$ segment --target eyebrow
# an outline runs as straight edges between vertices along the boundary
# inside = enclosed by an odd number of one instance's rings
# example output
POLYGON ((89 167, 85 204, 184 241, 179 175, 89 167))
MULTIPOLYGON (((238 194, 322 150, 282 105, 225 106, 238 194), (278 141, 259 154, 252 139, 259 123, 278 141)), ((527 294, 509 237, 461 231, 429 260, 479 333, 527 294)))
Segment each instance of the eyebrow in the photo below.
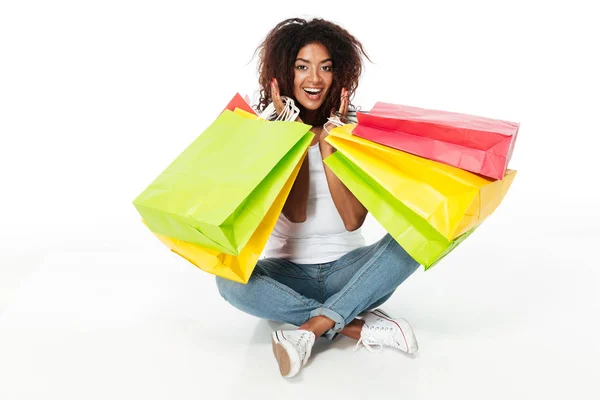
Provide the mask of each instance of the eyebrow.
MULTIPOLYGON (((332 60, 333 59, 330 58, 326 59, 320 62, 322 64, 328 62, 332 62, 332 60)), ((310 63, 310 61, 302 58, 297 58, 296 61, 302 61, 308 63, 310 63)))

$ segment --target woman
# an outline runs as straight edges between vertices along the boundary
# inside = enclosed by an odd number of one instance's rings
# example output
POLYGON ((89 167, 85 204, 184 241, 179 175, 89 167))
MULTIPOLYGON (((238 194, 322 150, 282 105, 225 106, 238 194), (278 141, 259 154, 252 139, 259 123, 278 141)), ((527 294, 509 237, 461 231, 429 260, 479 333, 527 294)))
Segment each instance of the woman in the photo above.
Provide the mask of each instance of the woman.
POLYGON ((324 335, 331 340, 339 333, 359 341, 369 348, 391 346, 411 354, 419 349, 413 332, 406 320, 392 318, 380 310, 369 311, 384 303, 401 283, 420 266, 388 235, 373 245, 366 246, 360 231, 368 211, 322 161, 336 150, 324 140, 328 132, 323 128, 334 109, 345 115, 348 111, 350 94, 356 90, 362 69, 362 55, 368 58, 360 42, 340 26, 321 19, 306 20, 294 18, 278 23, 259 47, 259 81, 261 89, 259 112, 272 102, 280 113, 283 109, 282 95, 292 98, 300 111, 299 121, 313 126, 314 139, 265 250, 265 258, 259 261, 252 276, 246 285, 219 278, 217 284, 221 295, 236 308, 258 317, 298 325, 298 330, 275 331, 272 335, 273 350, 283 377, 294 376, 308 360, 316 337, 324 335), (366 311, 362 319, 355 318, 366 311))

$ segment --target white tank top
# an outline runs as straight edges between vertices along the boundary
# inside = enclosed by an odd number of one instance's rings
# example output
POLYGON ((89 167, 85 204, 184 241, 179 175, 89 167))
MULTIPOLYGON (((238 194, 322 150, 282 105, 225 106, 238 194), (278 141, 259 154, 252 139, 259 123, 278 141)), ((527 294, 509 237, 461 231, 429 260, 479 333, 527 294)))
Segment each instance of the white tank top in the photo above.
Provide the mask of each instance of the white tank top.
POLYGON ((265 248, 264 256, 268 258, 284 258, 298 264, 315 264, 335 261, 354 249, 366 245, 360 229, 352 232, 347 231, 332 199, 327 182, 318 142, 309 148, 308 152, 309 162, 309 190, 306 221, 302 223, 292 223, 281 213, 274 229, 265 248))

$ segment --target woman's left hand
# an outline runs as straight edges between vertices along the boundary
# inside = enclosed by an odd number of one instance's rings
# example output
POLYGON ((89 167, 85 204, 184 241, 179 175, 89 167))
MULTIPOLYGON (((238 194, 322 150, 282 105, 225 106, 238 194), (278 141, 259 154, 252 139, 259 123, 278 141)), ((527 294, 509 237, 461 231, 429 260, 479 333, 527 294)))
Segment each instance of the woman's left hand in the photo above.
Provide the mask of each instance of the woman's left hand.
MULTIPOLYGON (((341 117, 345 117, 348 112, 349 104, 349 93, 346 88, 342 88, 341 95, 340 107, 338 111, 341 117)), ((321 138, 327 137, 329 131, 337 126, 336 125, 328 121, 323 125, 323 131, 321 135, 321 138)), ((333 110, 330 115, 332 119, 335 115, 333 110)))
POLYGON ((342 88, 341 95, 341 99, 339 112, 342 116, 346 116, 347 112, 348 112, 349 102, 349 93, 347 89, 346 88, 342 88))

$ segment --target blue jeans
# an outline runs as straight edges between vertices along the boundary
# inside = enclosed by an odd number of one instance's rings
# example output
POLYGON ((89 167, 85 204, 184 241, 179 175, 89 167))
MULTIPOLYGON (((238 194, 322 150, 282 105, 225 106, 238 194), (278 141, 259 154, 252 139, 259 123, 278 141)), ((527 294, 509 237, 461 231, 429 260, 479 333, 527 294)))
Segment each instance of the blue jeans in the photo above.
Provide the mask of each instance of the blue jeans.
POLYGON ((388 234, 379 241, 371 245, 353 250, 336 261, 322 264, 296 264, 288 260, 272 258, 259 260, 252 275, 247 284, 243 284, 217 277, 218 289, 223 298, 235 307, 256 317, 288 323, 299 326, 314 316, 322 315, 334 320, 335 326, 325 334, 330 340, 360 313, 375 308, 388 300, 399 285, 418 269, 419 264, 388 234))

